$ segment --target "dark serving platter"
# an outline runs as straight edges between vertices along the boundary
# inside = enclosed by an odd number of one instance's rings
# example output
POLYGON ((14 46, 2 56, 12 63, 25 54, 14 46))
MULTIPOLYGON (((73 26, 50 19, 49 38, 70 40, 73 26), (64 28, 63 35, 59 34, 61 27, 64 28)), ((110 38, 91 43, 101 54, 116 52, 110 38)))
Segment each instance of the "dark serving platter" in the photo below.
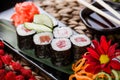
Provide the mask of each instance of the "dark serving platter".
MULTIPOLYGON (((69 75, 73 73, 72 68, 72 63, 66 66, 62 66, 60 67, 53 65, 51 61, 50 62, 50 58, 46 59, 41 59, 36 57, 34 53, 34 49, 28 50, 23 50, 19 49, 18 45, 16 44, 18 43, 17 40, 17 36, 15 28, 15 25, 14 27, 11 20, 10 22, 10 17, 13 13, 14 12, 13 8, 9 9, 8 10, 1 13, 0 14, 0 38, 1 38, 8 43, 14 48, 19 51, 28 58, 30 59, 43 68, 54 75, 56 77, 61 80, 65 80, 68 79, 69 75)), ((52 17, 52 19, 56 19, 55 18, 51 16, 51 15, 47 13, 41 8, 40 7, 40 12, 46 14, 47 14, 47 15, 52 17)), ((59 26, 67 26, 65 25, 59 21, 57 20, 56 20, 59 26)))
POLYGON ((56 78, 51 74, 41 67, 35 63, 31 60, 29 59, 19 51, 17 50, 8 43, 1 38, 0 37, 0 41, 2 41, 4 43, 5 47, 4 49, 7 54, 12 55, 14 60, 17 61, 22 61, 23 64, 24 62, 24 64, 29 66, 31 69, 33 71, 38 74, 38 75, 42 77, 46 80, 57 80, 57 78, 56 78))
MULTIPOLYGON (((120 29, 120 25, 116 24, 113 22, 99 15, 91 10, 87 8, 84 8, 84 9, 80 11, 80 17, 83 22, 88 28, 89 29, 94 33, 101 34, 110 34, 119 33, 120 29)), ((120 4, 119 4, 115 2, 109 1, 104 1, 113 8, 120 13, 120 4)), ((106 13, 112 15, 110 16, 114 16, 112 14, 101 6, 95 1, 94 0, 92 4, 91 2, 91 4, 100 9, 106 13)))

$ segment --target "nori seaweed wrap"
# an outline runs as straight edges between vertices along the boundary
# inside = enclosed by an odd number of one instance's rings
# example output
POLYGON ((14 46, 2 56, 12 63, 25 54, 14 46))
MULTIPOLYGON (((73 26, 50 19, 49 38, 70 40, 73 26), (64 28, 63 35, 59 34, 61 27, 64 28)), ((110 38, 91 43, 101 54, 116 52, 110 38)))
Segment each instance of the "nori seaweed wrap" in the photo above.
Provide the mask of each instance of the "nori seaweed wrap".
POLYGON ((65 66, 71 63, 72 62, 71 49, 71 43, 69 39, 65 38, 56 38, 58 39, 53 39, 51 43, 52 50, 51 57, 51 61, 54 65, 59 66, 65 66))
POLYGON ((34 36, 36 32, 34 30, 30 30, 25 28, 24 25, 19 25, 19 27, 18 25, 16 29, 17 37, 18 47, 21 49, 33 49, 34 48, 33 37, 34 36))
POLYGON ((87 52, 87 49, 86 49, 91 43, 90 39, 85 35, 83 34, 75 34, 77 35, 72 35, 70 38, 70 39, 72 43, 72 52, 74 56, 74 62, 80 59, 85 52, 87 52))
POLYGON ((41 33, 35 34, 33 38, 33 39, 35 46, 35 53, 36 57, 41 58, 49 58, 51 53, 50 46, 51 41, 53 38, 53 36, 51 32, 43 32, 41 33))

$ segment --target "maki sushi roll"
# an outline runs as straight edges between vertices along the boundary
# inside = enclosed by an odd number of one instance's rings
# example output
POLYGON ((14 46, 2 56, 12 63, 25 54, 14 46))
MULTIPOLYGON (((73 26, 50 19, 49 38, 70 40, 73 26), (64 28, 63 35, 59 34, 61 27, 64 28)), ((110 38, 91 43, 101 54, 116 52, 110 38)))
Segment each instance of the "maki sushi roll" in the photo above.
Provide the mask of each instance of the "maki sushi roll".
POLYGON ((53 36, 51 32, 43 32, 41 33, 35 34, 33 38, 33 39, 35 46, 35 53, 36 57, 41 58, 46 58, 50 57, 51 50, 50 49, 50 45, 51 41, 53 38, 53 36))
POLYGON ((72 43, 72 52, 74 56, 74 62, 79 59, 81 58, 82 54, 83 54, 87 51, 86 48, 87 47, 91 44, 91 41, 90 40, 86 35, 82 34, 75 34, 77 35, 72 35, 70 38, 70 39, 72 43))
POLYGON ((70 64, 72 60, 71 55, 71 50, 70 52, 71 47, 71 43, 69 39, 65 38, 55 38, 57 39, 53 39, 51 43, 52 50, 51 57, 51 61, 54 65, 59 66, 64 66, 69 64, 69 62, 70 64))
POLYGON ((72 34, 73 33, 71 28, 67 27, 56 27, 55 29, 54 27, 53 34, 55 38, 69 38, 72 34))
POLYGON ((34 48, 33 45, 34 45, 33 40, 33 36, 36 32, 34 30, 30 30, 24 27, 24 25, 19 25, 16 29, 17 36, 18 46, 20 49, 33 49, 34 48))

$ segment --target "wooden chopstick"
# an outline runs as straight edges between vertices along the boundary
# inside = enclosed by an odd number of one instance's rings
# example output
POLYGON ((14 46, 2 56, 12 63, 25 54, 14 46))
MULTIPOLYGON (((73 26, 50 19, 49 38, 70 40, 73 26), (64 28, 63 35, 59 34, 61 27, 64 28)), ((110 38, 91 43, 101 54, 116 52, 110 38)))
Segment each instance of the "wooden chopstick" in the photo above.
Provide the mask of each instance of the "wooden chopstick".
MULTIPOLYGON (((89 3, 84 0, 77 0, 79 3, 83 5, 97 13, 102 16, 108 19, 109 20, 110 20, 119 25, 120 25, 120 21, 112 16, 110 15, 109 15, 96 7, 89 3)), ((98 0, 98 1, 99 1, 100 0, 98 0)))
POLYGON ((96 0, 97 4, 98 3, 102 6, 109 11, 115 16, 120 19, 120 14, 116 11, 110 6, 102 0, 96 0))

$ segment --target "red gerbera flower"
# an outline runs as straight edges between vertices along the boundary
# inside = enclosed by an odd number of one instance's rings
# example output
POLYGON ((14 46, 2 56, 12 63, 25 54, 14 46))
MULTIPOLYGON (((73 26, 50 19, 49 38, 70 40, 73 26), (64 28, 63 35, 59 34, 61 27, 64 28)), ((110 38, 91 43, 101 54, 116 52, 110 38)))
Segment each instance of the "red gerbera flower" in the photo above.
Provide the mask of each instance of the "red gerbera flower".
POLYGON ((89 64, 88 68, 87 66, 85 70, 88 72, 95 73, 99 73, 97 72, 103 71, 109 73, 111 73, 111 69, 120 70, 120 62, 116 61, 118 60, 113 59, 118 56, 119 55, 120 55, 120 54, 115 54, 117 53, 115 52, 120 52, 120 50, 116 49, 117 45, 117 43, 116 43, 112 45, 111 44, 111 40, 107 42, 106 38, 104 37, 106 36, 101 36, 100 43, 98 41, 94 40, 91 42, 93 42, 93 46, 92 46, 88 48, 87 49, 89 53, 83 57, 87 59, 87 62, 85 63, 89 64))

